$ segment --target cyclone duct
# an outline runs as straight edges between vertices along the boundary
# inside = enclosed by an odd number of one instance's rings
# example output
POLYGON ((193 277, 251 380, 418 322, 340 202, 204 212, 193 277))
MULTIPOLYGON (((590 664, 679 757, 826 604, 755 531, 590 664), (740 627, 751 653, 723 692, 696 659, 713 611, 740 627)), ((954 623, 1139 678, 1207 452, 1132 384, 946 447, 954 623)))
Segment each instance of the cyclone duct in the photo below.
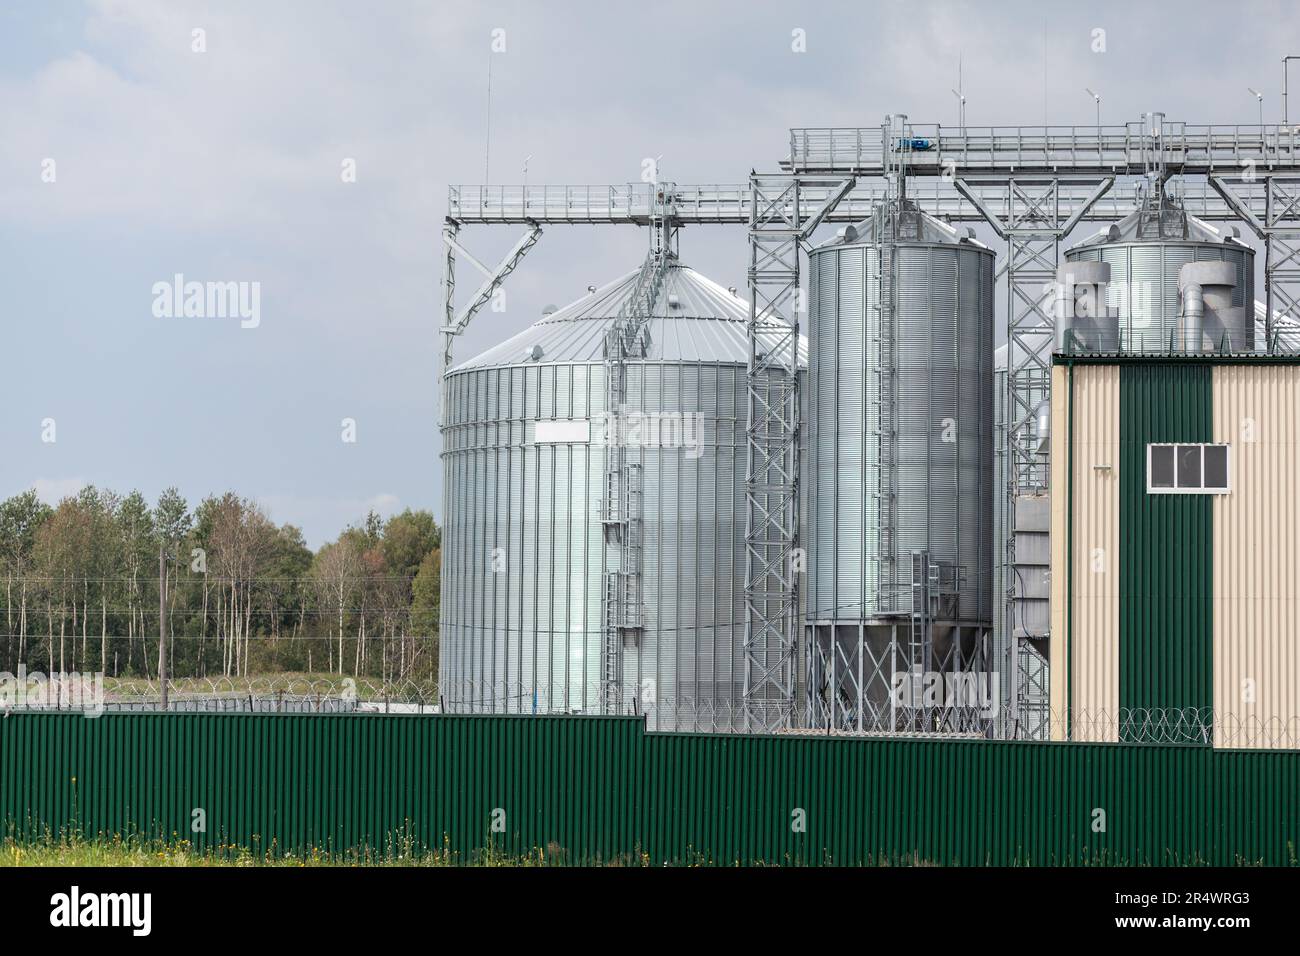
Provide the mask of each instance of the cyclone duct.
POLYGON ((986 636, 993 617, 993 252, 969 236, 906 203, 884 207, 869 221, 845 230, 810 253, 809 385, 806 472, 809 561, 807 610, 810 652, 821 660, 810 679, 811 720, 842 726, 878 727, 899 673, 967 667, 986 636))
POLYGON ((744 674, 747 368, 749 303, 671 257, 652 297, 643 354, 625 361, 617 431, 608 413, 606 335, 639 287, 637 271, 611 282, 447 373, 448 403, 443 428, 446 505, 439 689, 449 710, 503 713, 645 713, 652 729, 730 730, 739 725, 744 674), (622 479, 610 490, 610 438, 620 435, 622 479), (616 549, 608 541, 616 518, 624 535, 616 549))

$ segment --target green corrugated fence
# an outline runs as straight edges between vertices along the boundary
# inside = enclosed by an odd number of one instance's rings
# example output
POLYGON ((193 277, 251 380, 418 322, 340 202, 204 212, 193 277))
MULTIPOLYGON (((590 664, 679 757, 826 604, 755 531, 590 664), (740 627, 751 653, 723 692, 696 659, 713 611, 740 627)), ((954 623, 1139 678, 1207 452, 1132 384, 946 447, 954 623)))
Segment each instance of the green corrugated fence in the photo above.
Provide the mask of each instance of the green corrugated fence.
POLYGON ((258 850, 380 850, 406 840, 422 847, 445 847, 467 859, 488 845, 511 856, 537 848, 557 848, 569 862, 613 861, 754 863, 1125 864, 1295 864, 1300 840, 1300 751, 1220 751, 1190 746, 667 734, 647 734, 636 718, 466 716, 111 714, 94 719, 68 714, 15 714, 0 720, 0 811, 16 837, 74 826, 87 835, 129 833, 190 839, 200 846, 233 844, 258 850), (190 832, 196 809, 206 814, 206 833, 190 832), (492 832, 494 814, 505 832, 492 832))

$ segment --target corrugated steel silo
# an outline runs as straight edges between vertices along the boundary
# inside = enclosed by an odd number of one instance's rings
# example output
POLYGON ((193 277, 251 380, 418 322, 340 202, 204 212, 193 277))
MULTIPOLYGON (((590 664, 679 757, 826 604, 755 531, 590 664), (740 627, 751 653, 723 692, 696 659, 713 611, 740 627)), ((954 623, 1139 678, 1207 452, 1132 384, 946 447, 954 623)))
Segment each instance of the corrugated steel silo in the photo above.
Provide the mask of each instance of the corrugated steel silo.
POLYGON ((1111 267, 1106 304, 1118 310, 1122 351, 1137 353, 1165 353, 1182 350, 1177 337, 1181 307, 1178 275, 1181 268, 1189 263, 1223 261, 1233 265, 1237 282, 1230 295, 1235 317, 1227 326, 1213 331, 1215 351, 1249 352, 1256 349, 1254 322, 1254 250, 1234 235, 1186 213, 1174 200, 1166 200, 1162 208, 1145 201, 1137 211, 1064 252, 1068 262, 1105 262, 1111 267))
POLYGON ((637 470, 639 574, 623 596, 638 606, 640 629, 630 629, 619 651, 618 699, 612 699, 602 669, 607 643, 605 588, 612 570, 603 525, 608 445, 605 338, 635 289, 638 272, 619 278, 449 372, 443 433, 446 494, 440 675, 441 693, 450 710, 521 713, 644 711, 655 729, 731 729, 738 724, 744 676, 745 490, 749 303, 671 257, 654 302, 646 356, 627 361, 620 423, 626 457, 637 470))
MULTIPOLYGON (((934 639, 938 645, 955 638, 954 627, 966 630, 972 639, 987 632, 993 618, 993 251, 906 202, 896 216, 889 207, 858 227, 850 227, 810 252, 810 293, 807 470, 809 545, 808 619, 815 631, 852 645, 856 639, 877 645, 869 654, 879 660, 888 641, 905 641, 916 599, 914 559, 928 555, 929 568, 920 567, 921 577, 936 576, 929 586, 934 639)), ((913 661, 894 662, 900 670, 911 669, 913 661)))

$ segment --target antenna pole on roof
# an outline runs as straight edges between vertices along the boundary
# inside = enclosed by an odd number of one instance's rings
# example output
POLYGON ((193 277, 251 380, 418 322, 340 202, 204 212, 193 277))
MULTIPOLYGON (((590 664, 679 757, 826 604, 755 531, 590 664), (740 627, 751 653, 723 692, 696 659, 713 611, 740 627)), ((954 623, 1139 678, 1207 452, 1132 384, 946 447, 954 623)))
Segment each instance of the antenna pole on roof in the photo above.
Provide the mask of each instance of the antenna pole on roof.
POLYGON ((485 128, 485 160, 484 181, 485 185, 490 182, 490 152, 491 130, 491 96, 492 64, 493 52, 490 51, 488 57, 487 84, 485 128))

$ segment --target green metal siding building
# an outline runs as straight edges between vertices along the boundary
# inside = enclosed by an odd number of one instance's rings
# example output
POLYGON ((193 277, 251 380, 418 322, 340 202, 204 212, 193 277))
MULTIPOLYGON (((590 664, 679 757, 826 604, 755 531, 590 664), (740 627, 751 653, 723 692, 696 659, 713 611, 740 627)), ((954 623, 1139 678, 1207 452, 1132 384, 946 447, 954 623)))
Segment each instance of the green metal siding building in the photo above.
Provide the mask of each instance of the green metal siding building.
POLYGON ((1295 564, 1300 555, 1300 515, 1288 504, 1300 466, 1298 450, 1300 368, 1295 357, 1057 355, 1053 372, 1052 432, 1053 440, 1053 709, 1067 718, 1057 722, 1059 737, 1084 723, 1089 740, 1124 739, 1122 714, 1140 712, 1154 719, 1201 723, 1219 746, 1293 746, 1300 740, 1300 658, 1297 648, 1295 564))

